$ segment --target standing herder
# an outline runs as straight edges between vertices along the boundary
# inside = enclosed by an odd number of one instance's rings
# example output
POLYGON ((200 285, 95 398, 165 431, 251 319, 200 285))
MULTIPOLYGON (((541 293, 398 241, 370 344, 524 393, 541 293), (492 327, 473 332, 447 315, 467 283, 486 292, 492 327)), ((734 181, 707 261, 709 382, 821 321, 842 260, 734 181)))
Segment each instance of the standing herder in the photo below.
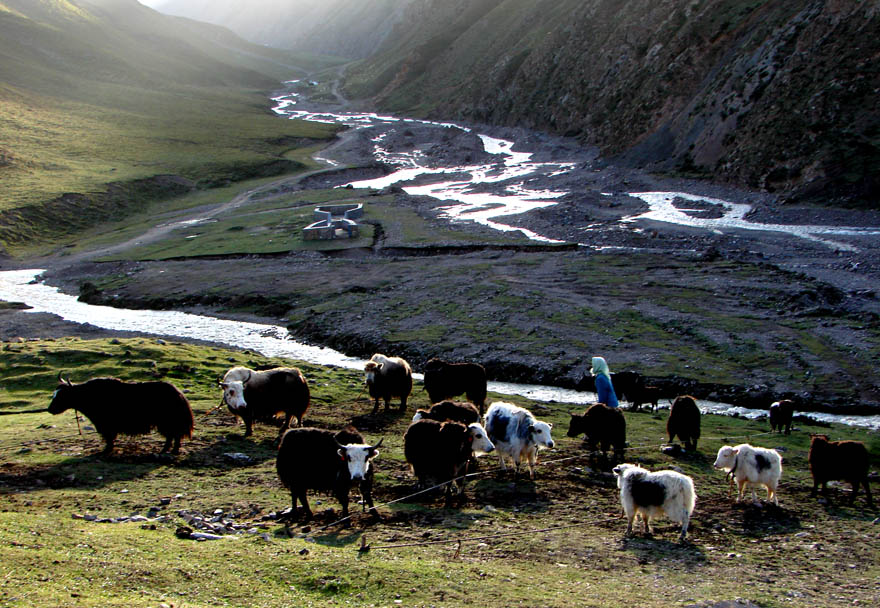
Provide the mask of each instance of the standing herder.
POLYGON ((619 407, 618 400, 612 382, 608 365, 603 357, 596 356, 592 358, 592 367, 591 372, 595 379, 595 387, 597 395, 597 401, 613 408, 619 407))

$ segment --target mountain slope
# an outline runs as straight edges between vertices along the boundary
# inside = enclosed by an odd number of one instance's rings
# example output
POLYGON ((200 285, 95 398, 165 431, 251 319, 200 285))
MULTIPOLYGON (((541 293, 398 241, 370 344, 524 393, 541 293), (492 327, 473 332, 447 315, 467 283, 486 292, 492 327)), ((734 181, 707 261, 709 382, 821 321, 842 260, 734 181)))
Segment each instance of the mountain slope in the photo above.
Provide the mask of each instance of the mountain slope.
POLYGON ((880 115, 875 110, 880 81, 880 2, 848 0, 749 1, 737 0, 635 0, 624 4, 614 0, 422 0, 412 4, 380 51, 349 72, 348 94, 373 96, 383 109, 530 127, 578 136, 631 163, 666 172, 682 172, 807 199, 876 206, 880 197, 880 115))
POLYGON ((282 170, 289 162, 281 156, 290 146, 284 138, 305 136, 328 137, 329 129, 277 120, 269 111, 267 95, 283 79, 300 74, 287 55, 242 41, 227 30, 159 14, 133 0, 0 0, 0 209, 0 241, 8 246, 72 230, 141 205, 145 199, 201 184, 209 184, 282 170), (163 173, 180 176, 160 187, 143 182, 163 173))
POLYGON ((394 24, 398 22, 403 11, 416 0, 298 0, 294 2, 274 0, 250 0, 246 3, 235 0, 168 0, 156 7, 164 13, 187 17, 227 27, 248 40, 281 48, 351 58, 363 58, 373 53, 385 40, 394 24))

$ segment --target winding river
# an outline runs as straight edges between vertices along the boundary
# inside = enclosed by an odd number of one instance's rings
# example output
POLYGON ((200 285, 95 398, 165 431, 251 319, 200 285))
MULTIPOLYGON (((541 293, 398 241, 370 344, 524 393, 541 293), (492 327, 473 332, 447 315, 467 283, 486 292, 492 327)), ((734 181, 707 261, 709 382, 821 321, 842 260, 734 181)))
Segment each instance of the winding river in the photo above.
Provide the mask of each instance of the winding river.
MULTIPOLYGON (((376 158, 397 167, 396 171, 380 179, 352 182, 355 188, 382 188, 394 184, 404 184, 419 176, 432 175, 438 177, 435 184, 403 186, 409 194, 430 196, 445 202, 442 212, 451 221, 474 221, 502 231, 520 230, 530 239, 546 242, 556 242, 546 236, 495 221, 499 217, 513 215, 556 204, 555 200, 567 194, 564 190, 532 190, 525 185, 527 176, 541 175, 550 177, 570 171, 574 163, 534 162, 530 153, 513 151, 514 143, 480 134, 485 150, 497 158, 495 162, 479 165, 438 168, 422 167, 416 153, 393 153, 383 148, 381 135, 373 139, 376 158), (475 191, 475 187, 487 183, 505 184, 504 193, 496 194, 475 191), (446 180, 444 176, 454 174, 471 176, 466 180, 446 180)), ((70 322, 89 324, 106 329, 208 341, 252 350, 267 356, 276 356, 351 369, 362 369, 363 360, 326 348, 303 344, 292 339, 285 327, 236 321, 174 311, 132 310, 86 304, 38 281, 41 269, 0 272, 0 300, 26 303, 30 312, 52 313, 70 322)), ((651 208, 646 213, 622 219, 626 222, 650 219, 715 230, 734 228, 778 231, 822 242, 834 248, 849 248, 828 238, 837 235, 880 235, 880 229, 754 224, 744 218, 750 206, 674 192, 629 193, 644 200, 651 208), (681 201, 698 201, 722 209, 721 218, 707 219, 688 211, 681 201)), ((410 122, 465 130, 469 129, 454 124, 406 119, 369 113, 314 113, 297 109, 297 94, 291 93, 273 98, 276 113, 286 117, 341 124, 354 128, 410 122)), ((554 387, 491 382, 488 389, 495 393, 523 396, 537 401, 585 404, 595 402, 595 394, 554 387)), ((880 416, 852 416, 818 413, 808 413, 814 419, 880 429, 880 416)), ((765 415, 766 411, 734 407, 728 404, 700 401, 703 412, 735 415, 753 418, 765 415)))
MULTIPOLYGON (((496 161, 486 164, 431 168, 421 165, 418 152, 391 152, 382 146, 383 136, 374 137, 374 158, 398 169, 381 178, 351 182, 352 187, 380 189, 393 185, 406 184, 419 177, 436 176, 437 181, 426 185, 403 185, 403 190, 409 194, 433 197, 447 204, 439 209, 450 221, 473 221, 501 231, 520 231, 532 240, 547 242, 561 242, 525 229, 494 221, 501 217, 516 215, 556 204, 556 200, 569 193, 564 190, 533 190, 526 185, 527 177, 539 175, 551 178, 569 172, 576 164, 564 162, 533 162, 531 153, 513 151, 516 142, 480 135, 485 151, 496 156, 496 161), (478 187, 486 184, 505 184, 504 194, 480 192, 478 187), (444 180, 443 175, 470 175, 468 179, 444 180)), ((833 237, 880 237, 880 227, 857 227, 775 224, 752 222, 745 217, 751 210, 751 205, 680 192, 627 192, 648 204, 649 211, 621 219, 622 224, 646 220, 669 223, 716 232, 735 230, 777 232, 820 243, 837 250, 854 251, 856 247, 833 237), (716 212, 709 217, 704 213, 706 205, 716 212), (699 207, 689 209, 689 203, 700 203, 699 207)), ((372 113, 318 113, 297 109, 298 93, 291 92, 274 98, 274 113, 291 118, 344 125, 353 128, 410 123, 471 131, 453 123, 400 118, 372 113)), ((297 81, 288 81, 287 85, 294 86, 297 81)))

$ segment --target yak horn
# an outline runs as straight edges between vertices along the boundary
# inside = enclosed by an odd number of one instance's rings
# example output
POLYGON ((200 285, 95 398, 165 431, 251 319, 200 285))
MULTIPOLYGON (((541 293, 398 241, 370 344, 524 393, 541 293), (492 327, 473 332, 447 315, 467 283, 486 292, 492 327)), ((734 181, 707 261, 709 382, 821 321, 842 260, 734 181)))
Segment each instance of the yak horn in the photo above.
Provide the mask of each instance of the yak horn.
POLYGON ((248 382, 251 378, 252 376, 252 372, 248 371, 248 375, 247 376, 242 382, 244 384, 248 382))
POLYGON ((380 438, 379 442, 376 444, 370 447, 371 450, 375 450, 379 448, 381 446, 384 439, 384 437, 382 438, 380 438))
POLYGON ((70 386, 72 385, 68 378, 66 379, 62 378, 62 374, 64 373, 60 371, 58 375, 58 382, 70 386))

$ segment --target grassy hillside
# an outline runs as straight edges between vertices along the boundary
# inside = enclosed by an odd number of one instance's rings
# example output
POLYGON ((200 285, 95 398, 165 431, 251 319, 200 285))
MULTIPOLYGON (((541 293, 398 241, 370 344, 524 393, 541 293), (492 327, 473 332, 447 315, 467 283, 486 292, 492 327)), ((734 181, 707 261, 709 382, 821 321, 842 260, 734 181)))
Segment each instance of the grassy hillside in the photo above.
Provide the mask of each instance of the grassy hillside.
MULTIPOLYGON (((0 415, 0 564, 0 604, 7 606, 250 606, 259 607, 347 605, 408 606, 637 606, 702 605, 741 597, 767 607, 870 605, 876 596, 878 539, 862 496, 853 508, 846 503, 848 485, 831 488, 831 503, 809 498, 810 479, 806 459, 810 431, 867 441, 877 470, 880 436, 846 427, 824 428, 798 422, 791 436, 767 436, 767 423, 705 415, 699 452, 679 459, 663 454, 665 414, 626 413, 629 460, 655 470, 675 465, 694 478, 698 498, 687 545, 677 545, 677 528, 665 519, 655 522, 655 538, 622 539, 625 527, 613 478, 587 458, 579 438, 565 438, 571 404, 540 404, 506 396, 554 424, 555 450, 543 452, 535 482, 501 473, 494 458, 484 458, 465 495, 446 508, 438 495, 413 496, 415 483, 403 458, 402 436, 412 412, 372 414, 361 388, 363 374, 241 352, 139 338, 3 343, 1 413, 46 407, 60 370, 74 382, 109 373, 129 380, 165 379, 185 391, 196 416, 195 434, 176 458, 158 456, 160 436, 121 437, 111 458, 97 457, 103 443, 85 419, 80 437, 73 413, 0 415), (291 504, 275 473, 274 426, 259 423, 247 441, 227 410, 213 411, 218 402, 217 375, 234 365, 299 365, 310 384, 313 397, 306 423, 331 430, 353 421, 370 441, 385 438, 376 463, 374 495, 382 521, 361 513, 352 492, 352 527, 338 526, 339 504, 331 496, 309 493, 315 521, 286 526, 275 517, 291 504), (722 475, 710 466, 720 445, 748 441, 781 449, 785 461, 779 505, 732 504, 722 475), (224 538, 200 543, 175 536, 187 516, 213 520, 224 538), (372 546, 370 552, 357 552, 362 540, 372 546)), ((427 405, 418 384, 410 407, 427 405)))
POLYGON ((873 34, 880 25, 878 1, 829 3, 812 1, 676 0, 620 2, 613 0, 482 0, 449 2, 436 0, 408 13, 381 51, 349 72, 348 93, 373 97, 388 110, 538 128, 577 136, 602 147, 605 155, 620 155, 631 163, 664 172, 685 173, 805 199, 876 207, 880 192, 880 116, 873 110, 880 74, 876 58, 880 42, 873 34))
MULTIPOLYGON (((294 65, 298 58, 243 42, 225 30, 159 14, 132 0, 83 0, 75 4, 62 0, 1 0, 0 5, 0 180, 0 243, 12 247, 123 214, 149 200, 205 186, 296 169, 298 165, 284 158, 284 153, 304 139, 319 140, 333 136, 333 128, 279 120, 269 111, 268 93, 282 81, 305 73, 294 65), (179 178, 155 180, 156 175, 173 175, 179 178)), ((307 69, 328 65, 304 57, 307 69)))

